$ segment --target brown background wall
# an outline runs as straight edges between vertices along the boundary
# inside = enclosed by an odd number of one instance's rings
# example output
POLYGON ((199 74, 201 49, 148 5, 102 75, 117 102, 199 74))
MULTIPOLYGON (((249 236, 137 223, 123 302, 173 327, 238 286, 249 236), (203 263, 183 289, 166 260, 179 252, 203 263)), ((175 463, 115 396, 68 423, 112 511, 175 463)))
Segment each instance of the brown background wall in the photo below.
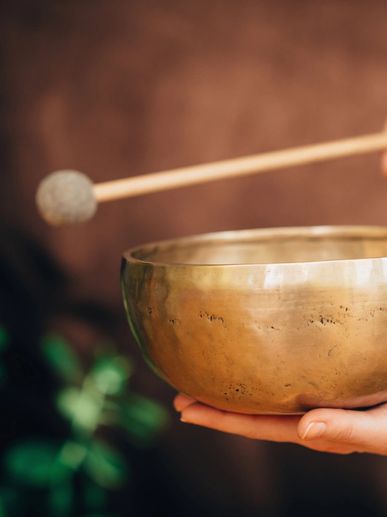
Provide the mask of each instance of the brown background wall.
MULTIPOLYGON (((152 195, 102 206, 94 221, 76 228, 50 229, 36 215, 33 198, 38 181, 47 173, 58 168, 77 168, 99 181, 263 151, 379 131, 386 117, 387 51, 387 5, 383 0, 356 1, 334 0, 311 2, 304 0, 270 2, 189 0, 158 2, 93 0, 89 1, 8 2, 2 20, 3 68, 2 93, 5 100, 2 112, 2 128, 7 144, 7 167, 2 173, 2 213, 9 219, 16 218, 47 245, 84 290, 122 312, 117 274, 121 252, 129 246, 147 241, 209 231, 266 226, 328 224, 387 224, 387 185, 379 175, 378 156, 370 156, 152 195)), ((334 458, 283 446, 268 447, 199 430, 183 430, 177 425, 165 440, 165 454, 182 480, 200 497, 246 508, 280 508, 278 491, 302 504, 318 500, 321 486, 335 509, 342 498, 355 501, 364 494, 382 501, 385 461, 373 458, 334 458), (337 486, 345 478, 345 487, 337 486), (219 457, 223 466, 219 473, 219 457)), ((168 400, 172 393, 138 363, 145 388, 168 400)))

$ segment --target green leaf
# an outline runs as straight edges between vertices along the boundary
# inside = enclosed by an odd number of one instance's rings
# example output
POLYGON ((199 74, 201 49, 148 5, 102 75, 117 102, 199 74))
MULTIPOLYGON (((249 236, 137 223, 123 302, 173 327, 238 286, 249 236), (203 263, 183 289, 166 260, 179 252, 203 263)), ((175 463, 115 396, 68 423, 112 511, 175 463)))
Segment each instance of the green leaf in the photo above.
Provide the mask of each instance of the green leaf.
POLYGON ((168 422, 168 415, 164 408, 158 404, 142 396, 133 394, 120 404, 121 424, 138 444, 148 445, 164 427, 165 428, 168 422))
POLYGON ((90 432, 94 431, 98 427, 103 401, 101 397, 93 391, 84 389, 80 390, 75 388, 66 388, 60 392, 57 399, 58 410, 77 427, 90 432))
POLYGON ((69 517, 73 515, 72 511, 74 503, 74 498, 73 487, 69 481, 64 481, 51 487, 49 494, 48 502, 50 510, 50 515, 57 517, 69 517))
POLYGON ((56 445, 45 442, 36 442, 26 442, 16 446, 7 452, 5 459, 5 466, 8 473, 11 476, 17 481, 36 486, 45 486, 63 481, 71 472, 59 459, 59 450, 56 445))
POLYGON ((96 441, 92 443, 84 464, 86 470, 92 479, 99 485, 105 488, 112 489, 120 487, 125 482, 128 474, 127 467, 124 460, 120 454, 100 441, 96 441))
POLYGON ((66 465, 73 470, 77 470, 82 464, 87 454, 87 448, 82 444, 72 441, 67 441, 62 447, 59 456, 61 462, 66 465))
POLYGON ((69 343, 64 339, 62 337, 53 335, 45 337, 42 344, 43 353, 46 359, 51 366, 60 377, 67 382, 73 383, 75 382, 79 382, 82 376, 82 370, 80 362, 69 343))
POLYGON ((83 493, 84 497, 85 506, 88 511, 100 511, 105 506, 106 502, 106 494, 105 489, 96 484, 92 481, 87 481, 85 484, 83 493))
POLYGON ((119 393, 122 391, 131 373, 131 365, 125 358, 118 356, 106 356, 97 359, 94 364, 90 376, 96 387, 101 393, 111 395, 119 393))
POLYGON ((1 326, 0 327, 0 352, 4 351, 8 345, 10 340, 9 335, 5 327, 1 326))

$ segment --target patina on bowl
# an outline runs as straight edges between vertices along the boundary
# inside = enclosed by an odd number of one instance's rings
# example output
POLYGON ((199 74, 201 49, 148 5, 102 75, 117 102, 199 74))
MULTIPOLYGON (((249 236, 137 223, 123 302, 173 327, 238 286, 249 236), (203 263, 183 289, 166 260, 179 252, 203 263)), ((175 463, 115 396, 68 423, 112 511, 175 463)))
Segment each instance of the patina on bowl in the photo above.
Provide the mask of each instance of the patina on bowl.
POLYGON ((125 252, 122 264, 122 287, 126 310, 132 331, 148 362, 160 376, 177 389, 209 405, 226 410, 255 414, 266 413, 287 414, 301 413, 313 407, 361 408, 387 401, 387 257, 387 228, 373 227, 304 227, 252 230, 210 234, 147 245, 125 252))

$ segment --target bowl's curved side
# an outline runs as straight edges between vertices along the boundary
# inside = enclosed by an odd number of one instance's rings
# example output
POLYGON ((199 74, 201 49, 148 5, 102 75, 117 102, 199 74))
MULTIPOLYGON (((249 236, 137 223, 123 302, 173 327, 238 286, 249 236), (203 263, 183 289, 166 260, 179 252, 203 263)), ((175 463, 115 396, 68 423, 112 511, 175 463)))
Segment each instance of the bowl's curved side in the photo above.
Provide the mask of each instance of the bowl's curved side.
POLYGON ((215 267, 154 265, 124 260, 122 270, 122 288, 129 323, 147 361, 157 373, 175 388, 207 404, 223 409, 248 413, 301 413, 313 407, 361 407, 374 405, 387 400, 387 259, 314 263, 215 267))

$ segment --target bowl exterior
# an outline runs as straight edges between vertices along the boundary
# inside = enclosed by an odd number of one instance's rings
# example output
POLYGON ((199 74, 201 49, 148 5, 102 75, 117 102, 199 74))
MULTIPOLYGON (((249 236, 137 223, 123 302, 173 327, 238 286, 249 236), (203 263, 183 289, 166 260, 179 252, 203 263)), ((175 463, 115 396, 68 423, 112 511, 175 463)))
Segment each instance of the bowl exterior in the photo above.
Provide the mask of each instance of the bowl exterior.
POLYGON ((387 259, 346 260, 292 264, 210 266, 152 264, 124 258, 122 264, 122 291, 130 327, 148 363, 170 385, 204 403, 221 409, 252 414, 296 414, 317 407, 336 407, 351 408, 372 406, 387 400, 387 259))

